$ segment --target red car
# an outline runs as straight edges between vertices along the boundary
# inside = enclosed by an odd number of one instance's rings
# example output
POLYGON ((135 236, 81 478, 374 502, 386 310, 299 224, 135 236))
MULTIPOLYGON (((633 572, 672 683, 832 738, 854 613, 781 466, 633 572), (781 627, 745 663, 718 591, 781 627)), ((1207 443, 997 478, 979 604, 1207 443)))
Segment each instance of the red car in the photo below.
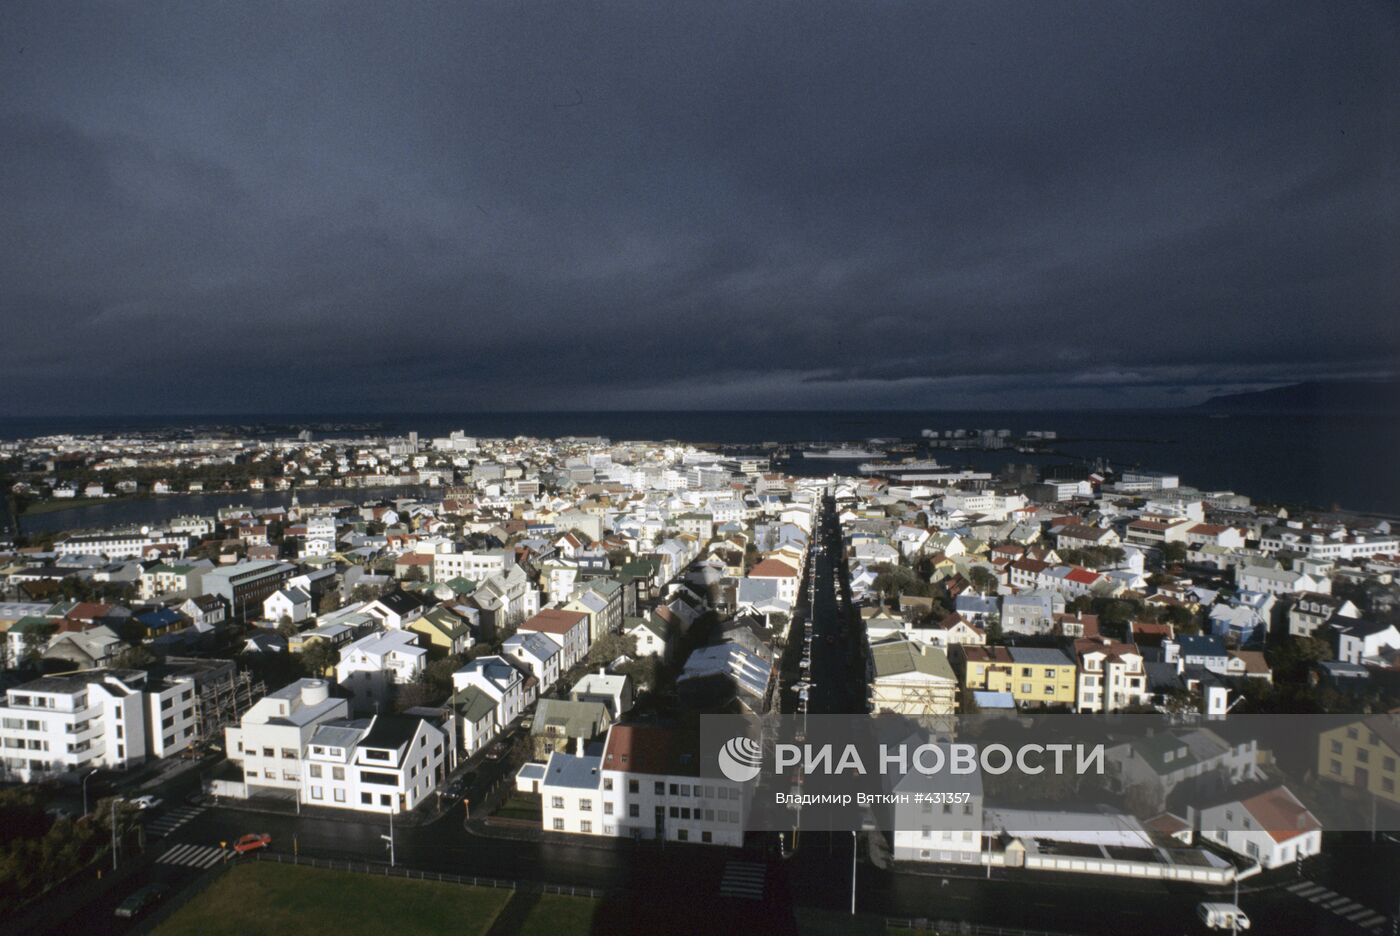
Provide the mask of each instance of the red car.
POLYGON ((271 835, 264 833, 251 833, 241 837, 234 842, 233 847, 234 853, 243 854, 269 846, 271 842, 271 835))

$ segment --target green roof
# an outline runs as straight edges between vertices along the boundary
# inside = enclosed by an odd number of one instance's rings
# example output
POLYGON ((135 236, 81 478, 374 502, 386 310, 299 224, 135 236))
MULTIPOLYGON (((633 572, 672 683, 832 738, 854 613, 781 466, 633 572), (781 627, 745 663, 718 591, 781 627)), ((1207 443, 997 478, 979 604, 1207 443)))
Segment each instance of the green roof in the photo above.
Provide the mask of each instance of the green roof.
POLYGON ((890 677, 914 672, 955 682, 955 676, 944 652, 936 648, 924 647, 908 640, 901 639, 872 644, 871 651, 876 677, 890 677))
POLYGON ((496 703, 493 699, 477 686, 469 686, 451 695, 449 702, 450 707, 454 709, 460 717, 471 723, 476 723, 496 709, 496 703))

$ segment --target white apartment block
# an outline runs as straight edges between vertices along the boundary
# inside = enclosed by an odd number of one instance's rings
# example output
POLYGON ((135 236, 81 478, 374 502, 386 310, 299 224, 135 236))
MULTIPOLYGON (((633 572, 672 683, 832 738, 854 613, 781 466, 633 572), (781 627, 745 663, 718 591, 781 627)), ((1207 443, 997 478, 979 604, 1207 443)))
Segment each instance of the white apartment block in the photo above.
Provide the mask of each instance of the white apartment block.
POLYGON ((479 582, 491 575, 507 573, 516 565, 512 550, 494 550, 487 551, 452 553, 438 553, 433 556, 433 582, 447 582, 457 578, 463 578, 470 581, 479 582))
POLYGON ((0 707, 0 751, 6 776, 24 782, 72 771, 100 767, 121 769, 143 762, 147 756, 145 695, 140 688, 146 677, 141 671, 93 670, 64 676, 46 676, 7 690, 5 704, 0 707))
POLYGON ((334 721, 320 724, 310 737, 303 765, 302 801, 308 804, 386 814, 412 810, 433 793, 445 778, 450 762, 449 740, 446 733, 426 719, 405 715, 381 715, 358 721, 334 721))
POLYGON ((612 725, 601 757, 556 753, 551 756, 540 784, 544 830, 597 836, 691 842, 742 847, 748 804, 743 786, 724 780, 698 777, 699 757, 691 738, 676 733, 673 729, 642 725, 612 725))
POLYGON ((304 749, 317 726, 333 719, 345 719, 349 714, 348 700, 330 697, 328 682, 318 679, 302 679, 262 698, 244 714, 239 725, 225 728, 228 760, 241 772, 241 776, 215 779, 210 787, 214 794, 245 798, 261 790, 299 791, 302 787, 301 761, 304 749))
POLYGON ((427 650, 417 645, 417 635, 414 631, 392 630, 369 634, 341 648, 336 670, 336 682, 350 694, 352 706, 358 711, 367 713, 388 710, 392 688, 413 681, 427 664, 427 650))
POLYGON ((1115 712, 1132 705, 1147 705, 1150 698, 1142 655, 1135 644, 1127 644, 1103 638, 1081 638, 1074 643, 1078 662, 1076 712, 1115 712))

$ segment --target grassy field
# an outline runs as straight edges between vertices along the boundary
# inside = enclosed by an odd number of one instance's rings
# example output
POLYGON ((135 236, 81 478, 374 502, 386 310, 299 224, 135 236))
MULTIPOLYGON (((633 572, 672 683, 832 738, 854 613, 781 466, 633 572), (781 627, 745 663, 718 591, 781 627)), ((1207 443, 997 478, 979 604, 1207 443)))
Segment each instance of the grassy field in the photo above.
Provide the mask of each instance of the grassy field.
MULTIPOLYGON (((452 933, 456 936, 486 933, 510 897, 512 891, 316 869, 281 864, 252 862, 232 869, 156 929, 156 936, 246 936, 252 933, 294 933, 300 936, 372 936, 452 933)), ((573 931, 557 928, 544 931, 568 933, 573 931)))
POLYGON ((516 932, 517 936, 587 936, 592 930, 592 920, 599 901, 590 898, 553 895, 542 895, 516 932))

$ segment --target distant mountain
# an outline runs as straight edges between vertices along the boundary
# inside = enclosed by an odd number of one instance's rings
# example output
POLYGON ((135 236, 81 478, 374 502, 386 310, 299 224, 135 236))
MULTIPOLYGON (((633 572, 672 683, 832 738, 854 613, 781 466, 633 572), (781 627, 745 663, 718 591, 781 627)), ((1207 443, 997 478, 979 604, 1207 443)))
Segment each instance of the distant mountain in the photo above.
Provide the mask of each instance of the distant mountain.
POLYGON ((1265 390, 1212 397, 1194 408, 1226 412, 1391 412, 1400 413, 1400 380, 1366 381, 1305 382, 1265 390))

